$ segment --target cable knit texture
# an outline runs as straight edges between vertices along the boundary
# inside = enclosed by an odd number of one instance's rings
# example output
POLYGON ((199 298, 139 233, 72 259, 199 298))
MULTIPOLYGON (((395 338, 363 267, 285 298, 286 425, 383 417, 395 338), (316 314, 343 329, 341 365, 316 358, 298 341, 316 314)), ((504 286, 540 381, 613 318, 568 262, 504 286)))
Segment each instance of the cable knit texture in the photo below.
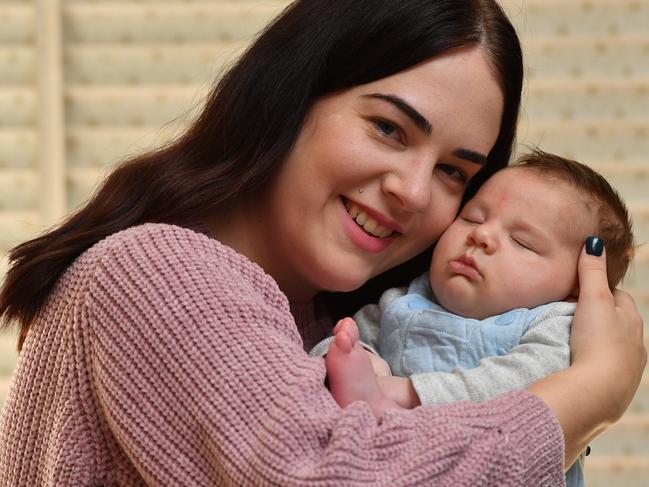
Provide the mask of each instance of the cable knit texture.
POLYGON ((525 392, 513 392, 485 404, 463 403, 390 412, 378 423, 365 403, 355 403, 341 411, 324 386, 325 370, 323 359, 307 357, 287 300, 273 280, 254 263, 205 235, 171 225, 145 224, 108 237, 80 256, 61 278, 26 341, 0 421, 0 486, 178 485, 240 485, 325 486, 370 485, 510 486, 563 485, 563 438, 558 422, 540 399, 525 392))

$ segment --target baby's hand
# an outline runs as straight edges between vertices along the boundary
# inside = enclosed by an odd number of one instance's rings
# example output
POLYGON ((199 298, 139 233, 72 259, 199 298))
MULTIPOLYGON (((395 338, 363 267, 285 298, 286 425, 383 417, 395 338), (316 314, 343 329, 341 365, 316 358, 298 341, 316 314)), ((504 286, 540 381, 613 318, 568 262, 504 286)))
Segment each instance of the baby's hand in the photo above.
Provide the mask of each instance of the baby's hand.
POLYGON ((359 344, 359 333, 355 322, 350 318, 341 319, 334 329, 335 340, 330 344, 329 350, 325 358, 331 394, 338 404, 343 408, 356 401, 365 401, 369 405, 377 419, 382 417, 385 411, 392 409, 400 409, 399 405, 383 395, 379 386, 372 363, 366 350, 359 344))
POLYGON ((386 377, 388 376, 392 376, 390 368, 386 361, 380 357, 368 351, 366 351, 368 354, 372 363, 372 366, 377 377, 378 376, 386 377))
MULTIPOLYGON (((361 349, 369 356, 375 375, 381 377, 387 377, 392 376, 390 368, 386 361, 379 356, 371 352, 364 348, 361 349)), ((352 318, 348 317, 340 320, 334 328, 334 334, 336 334, 347 321, 353 323, 353 328, 356 340, 358 340, 358 329, 355 322, 352 318)))

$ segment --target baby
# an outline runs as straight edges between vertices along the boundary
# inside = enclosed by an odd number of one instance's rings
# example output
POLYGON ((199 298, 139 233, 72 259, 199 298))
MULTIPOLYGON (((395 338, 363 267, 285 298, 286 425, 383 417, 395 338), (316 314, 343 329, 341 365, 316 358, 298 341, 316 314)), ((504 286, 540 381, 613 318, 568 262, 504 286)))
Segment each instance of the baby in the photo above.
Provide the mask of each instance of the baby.
MULTIPOLYGON (((359 329, 349 317, 338 324, 326 358, 329 383, 333 396, 342 407, 359 399, 368 402, 378 417, 387 409, 465 400, 484 401, 515 388, 524 388, 537 380, 570 365, 570 327, 578 293, 577 262, 585 238, 594 234, 602 238, 589 238, 590 251, 601 254, 605 240, 609 286, 613 289, 626 273, 633 251, 633 235, 626 206, 605 179, 587 166, 537 150, 490 178, 462 210, 458 217, 440 238, 434 250, 429 272, 412 281, 408 289, 391 289, 385 292, 377 305, 368 305, 354 316, 359 329), (385 360, 395 377, 389 376, 389 371, 376 377, 368 353, 359 346, 361 341, 385 360)), ((580 460, 570 470, 566 478, 569 486, 584 485, 580 460)))

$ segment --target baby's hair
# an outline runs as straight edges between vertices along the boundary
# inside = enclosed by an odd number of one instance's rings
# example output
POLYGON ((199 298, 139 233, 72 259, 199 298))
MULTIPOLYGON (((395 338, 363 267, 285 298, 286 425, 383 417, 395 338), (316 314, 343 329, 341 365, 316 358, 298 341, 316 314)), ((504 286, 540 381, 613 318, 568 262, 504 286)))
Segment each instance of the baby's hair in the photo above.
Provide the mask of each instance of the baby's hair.
POLYGON ((634 240, 631 221, 626 205, 618 193, 603 176, 593 169, 581 163, 552 154, 536 148, 529 153, 521 156, 511 167, 521 167, 535 170, 544 175, 567 183, 581 193, 589 206, 593 209, 597 218, 597 236, 603 238, 606 246, 608 283, 611 289, 615 288, 623 278, 634 255, 634 240))

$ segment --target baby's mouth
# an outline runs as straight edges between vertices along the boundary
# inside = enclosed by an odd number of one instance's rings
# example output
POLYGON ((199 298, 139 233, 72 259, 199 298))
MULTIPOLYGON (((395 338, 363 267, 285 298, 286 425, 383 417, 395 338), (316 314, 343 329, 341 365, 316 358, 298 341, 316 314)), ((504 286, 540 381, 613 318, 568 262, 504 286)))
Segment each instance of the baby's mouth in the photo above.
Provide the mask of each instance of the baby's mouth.
POLYGON ((448 265, 451 270, 458 273, 474 279, 483 278, 482 274, 475 261, 471 256, 463 255, 459 257, 450 261, 448 265))
POLYGON ((345 199, 344 201, 344 205, 348 213, 358 226, 367 234, 376 238, 386 238, 395 233, 392 229, 387 228, 371 217, 355 204, 345 199))

